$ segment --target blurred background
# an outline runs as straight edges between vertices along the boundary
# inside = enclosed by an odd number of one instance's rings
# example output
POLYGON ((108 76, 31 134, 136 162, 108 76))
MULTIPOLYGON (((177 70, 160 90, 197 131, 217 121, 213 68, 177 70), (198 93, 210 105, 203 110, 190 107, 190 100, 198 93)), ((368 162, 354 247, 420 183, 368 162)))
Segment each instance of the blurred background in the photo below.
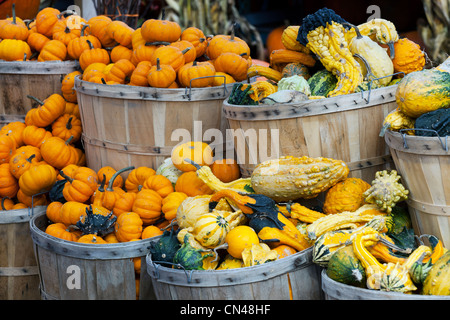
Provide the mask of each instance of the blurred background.
MULTIPOLYGON (((182 27, 195 26, 200 28, 207 34, 230 34, 233 23, 236 23, 235 31, 237 36, 244 39, 250 46, 252 51, 252 57, 263 60, 267 59, 268 55, 271 51, 282 47, 280 38, 284 27, 290 25, 300 25, 305 16, 321 8, 326 7, 333 9, 338 14, 348 21, 357 25, 373 18, 375 14, 394 23, 401 37, 407 37, 417 43, 431 56, 434 51, 445 50, 448 56, 450 21, 450 0, 353 0, 349 1, 327 0, 304 1, 300 0, 130 0, 123 1, 118 0, 21 0, 20 2, 40 2, 40 8, 51 6, 63 10, 74 4, 80 7, 82 16, 87 19, 97 14, 106 14, 112 18, 125 21, 134 28, 139 27, 148 18, 160 18, 164 9, 165 17, 169 20, 176 20, 182 27)), ((15 0, 0 0, 0 13, 4 5, 15 0)))

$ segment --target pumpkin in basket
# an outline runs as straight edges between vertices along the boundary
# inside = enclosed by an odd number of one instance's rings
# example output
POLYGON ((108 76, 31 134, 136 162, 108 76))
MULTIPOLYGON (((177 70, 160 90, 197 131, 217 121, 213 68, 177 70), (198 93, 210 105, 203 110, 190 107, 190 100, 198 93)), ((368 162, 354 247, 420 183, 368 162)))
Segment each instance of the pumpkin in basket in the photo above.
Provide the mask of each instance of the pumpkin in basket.
POLYGON ((125 242, 141 238, 143 227, 143 221, 140 216, 140 215, 134 212, 127 212, 120 215, 117 219, 115 225, 115 232, 117 239, 121 242, 125 242))
POLYGON ((153 223, 160 218, 162 213, 161 209, 162 205, 162 198, 156 191, 149 189, 143 189, 138 192, 135 200, 133 204, 132 211, 138 214, 141 218, 145 226, 153 223))
POLYGON ((207 56, 212 60, 214 60, 218 57, 223 53, 228 52, 234 53, 240 55, 244 58, 248 59, 250 56, 250 49, 247 43, 243 40, 238 37, 236 37, 234 31, 234 27, 230 35, 215 35, 209 42, 206 52, 207 56))
POLYGON ((10 167, 9 163, 4 163, 0 165, 0 195, 2 198, 5 197, 14 198, 16 195, 19 189, 19 187, 17 179, 12 175, 10 171, 10 167))
POLYGON ((39 62, 50 61, 63 61, 66 59, 67 55, 67 48, 65 44, 61 41, 57 40, 51 40, 47 42, 46 42, 39 54, 38 59, 39 62))
POLYGON ((188 27, 182 31, 180 38, 182 40, 188 41, 189 42, 194 46, 197 58, 201 56, 205 53, 208 46, 208 42, 206 37, 201 29, 194 27, 188 27))
POLYGON ((106 34, 111 38, 121 45, 126 47, 131 46, 132 34, 135 31, 124 22, 119 20, 114 20, 107 25, 106 30, 106 34))
POLYGON ((75 77, 81 75, 80 71, 76 70, 76 71, 71 72, 64 76, 63 80, 61 84, 61 90, 62 94, 66 101, 74 103, 78 102, 77 101, 77 94, 74 88, 75 77))
POLYGON ((25 117, 25 123, 27 126, 32 125, 39 127, 44 128, 50 125, 64 113, 65 107, 65 101, 63 97, 59 94, 53 94, 46 98, 43 102, 32 96, 28 96, 40 105, 36 108, 30 109, 27 113, 25 117))
POLYGON ((78 60, 83 52, 90 49, 90 44, 89 46, 88 39, 94 48, 101 48, 102 45, 99 39, 94 36, 89 34, 85 34, 85 31, 90 25, 84 24, 81 30, 79 37, 75 37, 67 44, 67 48, 68 56, 72 59, 78 60))
POLYGON ((148 19, 143 23, 141 28, 141 32, 143 39, 147 42, 169 42, 169 43, 177 41, 180 37, 182 32, 180 25, 176 22, 163 19, 148 19))
POLYGON ((21 40, 11 39, 5 39, 0 42, 0 59, 8 61, 22 61, 26 57, 30 57, 32 53, 31 54, 31 49, 27 42, 21 40))
POLYGON ((207 62, 202 62, 192 61, 194 62, 187 63, 179 69, 178 74, 178 79, 182 87, 207 87, 212 85, 214 81, 213 77, 216 71, 214 67, 211 63, 207 62), (196 79, 200 77, 202 79, 196 79))
POLYGON ((185 158, 195 163, 200 166, 209 165, 213 164, 213 152, 211 147, 207 143, 199 141, 190 141, 185 143, 181 144, 173 149, 171 155, 172 162, 175 167, 183 172, 196 170, 196 166, 186 161, 185 158))
POLYGON ((169 64, 161 64, 160 60, 158 57, 156 60, 156 64, 150 67, 147 77, 148 83, 151 87, 162 88, 167 88, 175 81, 177 76, 176 72, 173 67, 169 64))
POLYGON ((24 22, 20 19, 16 19, 15 4, 13 4, 12 11, 12 19, 6 19, 2 25, 0 29, 0 38, 5 39, 14 39, 26 41, 28 37, 28 29, 24 22))

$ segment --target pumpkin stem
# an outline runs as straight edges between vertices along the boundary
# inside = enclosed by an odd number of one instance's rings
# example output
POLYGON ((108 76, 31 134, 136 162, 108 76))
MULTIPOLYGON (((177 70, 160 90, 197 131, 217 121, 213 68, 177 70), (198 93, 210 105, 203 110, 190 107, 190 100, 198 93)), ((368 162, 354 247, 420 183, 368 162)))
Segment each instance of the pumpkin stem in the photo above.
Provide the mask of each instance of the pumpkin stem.
POLYGON ((28 161, 30 164, 32 161, 36 156, 36 154, 33 154, 28 158, 25 160, 28 161))
POLYGON ((191 164, 196 167, 197 170, 201 169, 201 166, 192 160, 187 158, 185 158, 184 161, 190 164, 191 164))
POLYGON ((65 144, 68 145, 69 145, 72 140, 73 140, 74 136, 73 135, 71 136, 66 140, 65 144))
POLYGON ((43 102, 37 98, 33 96, 29 95, 27 95, 27 97, 35 101, 40 105, 42 105, 40 106, 44 105, 44 102, 43 102))
POLYGON ((107 84, 104 78, 102 76, 101 80, 103 84, 107 84))
POLYGON ((118 175, 122 173, 123 172, 135 169, 135 167, 133 166, 128 166, 130 167, 123 168, 115 172, 111 178, 109 182, 108 186, 106 190, 109 191, 113 191, 113 185, 114 181, 118 175))
POLYGON ((231 30, 230 41, 234 41, 235 33, 236 22, 235 21, 232 23, 231 30))
POLYGON ((81 22, 82 26, 80 35, 81 37, 85 36, 85 30, 88 26, 89 28, 89 25, 83 22, 81 22))
POLYGON ((4 205, 5 198, 6 199, 11 199, 8 197, 3 197, 1 201, 1 207, 3 211, 6 211, 7 210, 4 205))
POLYGON ((16 21, 16 16, 15 3, 13 3, 12 6, 12 18, 13 16, 12 24, 16 25, 17 24, 16 21))
POLYGON ((26 61, 27 57, 27 53, 24 53, 23 61, 26 61))
POLYGON ((185 48, 183 51, 182 49, 182 53, 183 55, 188 52, 191 48, 192 47, 189 47, 185 48))
POLYGON ((64 170, 60 170, 59 174, 69 182, 71 183, 73 182, 73 178, 70 177, 66 175, 63 171, 64 170))
POLYGON ((156 41, 154 42, 146 42, 145 45, 148 46, 153 46, 166 45, 170 45, 170 42, 160 41, 156 41))
POLYGON ((106 176, 107 175, 103 174, 103 178, 101 184, 98 188, 98 191, 103 192, 105 191, 104 187, 106 183, 106 176))
POLYGON ((161 69, 160 64, 160 60, 161 59, 157 58, 157 71, 160 71, 161 69))
POLYGON ((71 124, 73 117, 70 117, 67 122, 66 127, 66 129, 70 130, 71 128, 72 130, 72 124, 71 124))
POLYGON ((87 44, 88 43, 90 50, 93 50, 94 48, 94 47, 91 41, 90 40, 86 40, 87 44))

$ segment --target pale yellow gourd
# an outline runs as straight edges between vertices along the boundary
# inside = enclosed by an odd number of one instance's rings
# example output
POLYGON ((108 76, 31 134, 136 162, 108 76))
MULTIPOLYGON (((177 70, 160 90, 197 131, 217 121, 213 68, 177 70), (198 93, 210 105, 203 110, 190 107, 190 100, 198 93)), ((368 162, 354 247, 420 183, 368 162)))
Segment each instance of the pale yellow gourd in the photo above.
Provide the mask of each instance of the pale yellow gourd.
POLYGON ((363 75, 370 81, 372 75, 374 79, 381 78, 383 79, 376 80, 380 86, 385 86, 389 84, 393 76, 391 76, 394 72, 394 67, 392 61, 385 50, 377 43, 368 37, 360 34, 358 27, 354 27, 357 35, 350 43, 349 48, 353 55, 358 54, 360 57, 355 57, 360 64, 363 75), (362 60, 361 56, 367 63, 368 69, 362 60))

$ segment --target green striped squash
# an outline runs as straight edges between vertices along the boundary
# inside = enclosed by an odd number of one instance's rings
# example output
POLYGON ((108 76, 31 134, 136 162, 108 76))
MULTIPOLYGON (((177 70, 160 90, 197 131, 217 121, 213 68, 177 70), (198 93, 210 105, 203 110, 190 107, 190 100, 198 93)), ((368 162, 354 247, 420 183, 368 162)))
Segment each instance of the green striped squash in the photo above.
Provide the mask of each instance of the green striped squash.
POLYGON ((405 76, 399 83, 396 92, 396 101, 401 111, 408 116, 413 118, 417 118, 423 114, 439 109, 450 107, 450 72, 442 72, 436 69, 427 69, 425 70, 413 72, 405 76))
POLYGON ((364 268, 359 260, 354 253, 351 245, 348 245, 334 252, 329 261, 326 271, 327 276, 334 280, 338 282, 357 287, 366 288, 366 276, 364 268))
POLYGON ((337 84, 337 77, 327 70, 323 69, 315 73, 313 76, 308 79, 308 83, 310 87, 312 97, 313 96, 327 96, 327 94, 335 89, 337 84))

